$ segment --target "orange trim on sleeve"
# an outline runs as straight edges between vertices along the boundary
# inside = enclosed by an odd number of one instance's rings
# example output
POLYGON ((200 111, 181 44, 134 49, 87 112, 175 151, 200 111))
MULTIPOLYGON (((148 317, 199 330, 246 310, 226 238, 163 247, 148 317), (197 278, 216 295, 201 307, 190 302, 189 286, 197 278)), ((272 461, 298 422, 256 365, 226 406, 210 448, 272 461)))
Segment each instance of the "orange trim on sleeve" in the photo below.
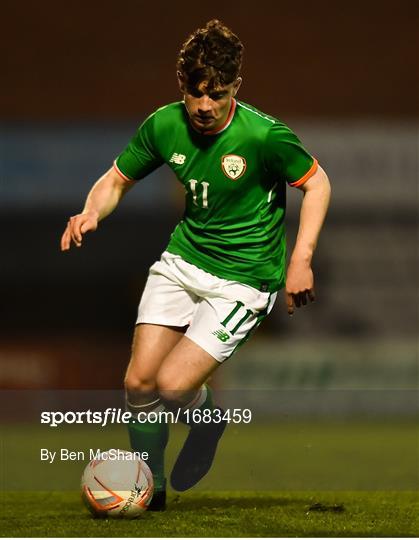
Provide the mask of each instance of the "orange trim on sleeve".
POLYGON ((121 172, 116 163, 116 159, 113 163, 113 166, 116 171, 120 177, 127 181, 134 181, 134 180, 128 177, 121 172))
POLYGON ((303 177, 298 180, 294 182, 289 184, 290 186, 294 187, 298 187, 302 185, 317 171, 318 167, 318 162, 314 157, 314 162, 309 170, 303 177))

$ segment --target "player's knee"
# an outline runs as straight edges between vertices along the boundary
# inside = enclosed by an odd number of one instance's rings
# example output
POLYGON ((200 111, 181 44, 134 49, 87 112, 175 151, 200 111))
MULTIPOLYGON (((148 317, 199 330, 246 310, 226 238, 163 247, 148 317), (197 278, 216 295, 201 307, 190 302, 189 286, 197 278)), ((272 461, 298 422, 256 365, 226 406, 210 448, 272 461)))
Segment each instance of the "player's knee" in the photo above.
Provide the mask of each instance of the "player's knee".
POLYGON ((132 374, 127 374, 124 380, 124 385, 126 390, 128 394, 144 395, 145 396, 152 394, 156 392, 157 388, 156 380, 151 378, 143 377, 132 374))
POLYGON ((194 392, 185 388, 185 386, 180 379, 178 380, 166 374, 163 373, 158 375, 157 380, 157 388, 160 398, 167 408, 172 409, 182 407, 189 402, 194 392))

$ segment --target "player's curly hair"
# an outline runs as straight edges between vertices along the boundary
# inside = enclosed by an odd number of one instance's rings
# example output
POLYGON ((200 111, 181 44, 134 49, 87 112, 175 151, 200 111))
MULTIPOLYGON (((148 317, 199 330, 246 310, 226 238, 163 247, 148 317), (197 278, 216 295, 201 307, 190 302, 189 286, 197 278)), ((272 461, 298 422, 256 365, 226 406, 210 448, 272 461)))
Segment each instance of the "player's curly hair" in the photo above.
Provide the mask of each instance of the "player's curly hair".
POLYGON ((195 88, 203 81, 208 81, 208 88, 212 89, 229 84, 235 81, 240 73, 244 48, 239 38, 227 27, 217 19, 213 19, 202 28, 197 29, 184 43, 179 53, 177 63, 177 69, 185 83, 190 87, 195 88))

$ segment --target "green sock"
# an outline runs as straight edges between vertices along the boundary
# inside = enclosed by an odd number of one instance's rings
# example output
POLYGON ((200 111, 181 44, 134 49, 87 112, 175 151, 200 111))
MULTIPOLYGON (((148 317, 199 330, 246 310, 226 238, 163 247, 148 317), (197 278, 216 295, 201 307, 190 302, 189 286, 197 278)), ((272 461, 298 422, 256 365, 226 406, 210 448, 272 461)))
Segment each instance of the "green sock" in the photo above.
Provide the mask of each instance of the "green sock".
POLYGON ((152 471, 155 491, 161 491, 165 489, 166 485, 166 480, 164 472, 164 453, 168 440, 169 430, 167 422, 155 423, 148 422, 142 423, 137 422, 128 424, 128 428, 131 446, 134 451, 141 452, 147 452, 149 457, 146 462, 152 471))
MULTIPOLYGON (((200 410, 203 414, 205 410, 214 410, 214 405, 213 396, 211 388, 206 384, 202 386, 199 394, 195 397, 197 398, 196 405, 193 400, 184 410, 188 409, 188 413, 182 415, 182 422, 186 424, 191 426, 195 425, 193 413, 193 411, 200 410)), ((202 418, 202 416, 196 413, 197 416, 202 418)), ((199 426, 200 422, 197 423, 199 426)))

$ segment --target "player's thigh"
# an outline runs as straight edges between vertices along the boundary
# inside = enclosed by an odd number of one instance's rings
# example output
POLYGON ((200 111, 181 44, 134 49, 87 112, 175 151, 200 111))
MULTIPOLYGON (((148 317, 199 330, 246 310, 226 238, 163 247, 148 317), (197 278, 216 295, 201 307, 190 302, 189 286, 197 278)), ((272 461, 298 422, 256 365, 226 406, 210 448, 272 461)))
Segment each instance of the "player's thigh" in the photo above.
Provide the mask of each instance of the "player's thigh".
POLYGON ((125 381, 125 385, 128 391, 146 394, 150 394, 156 391, 156 378, 163 361, 182 338, 185 332, 185 328, 142 323, 136 326, 133 341, 131 358, 126 372, 125 381))
POLYGON ((158 390, 160 395, 164 400, 182 405, 188 403, 194 396, 196 392, 209 377, 217 368, 219 364, 215 358, 196 343, 186 337, 182 337, 177 344, 169 353, 164 360, 160 368, 157 378, 158 390))
POLYGON ((191 321, 198 302, 198 297, 186 289, 177 276, 172 258, 163 255, 161 259, 152 266, 141 299, 138 311, 137 326, 135 331, 131 358, 126 375, 125 384, 129 392, 149 393, 156 391, 156 376, 163 360, 176 345, 183 335, 185 326, 191 321))
POLYGON ((218 295, 209 294, 200 301, 185 335, 165 359, 160 368, 157 380, 160 395, 167 400, 187 402, 187 397, 192 395, 207 379, 221 363, 231 356, 237 348, 247 340, 250 335, 271 310, 276 297, 276 293, 266 293, 236 282, 227 282, 218 295))

